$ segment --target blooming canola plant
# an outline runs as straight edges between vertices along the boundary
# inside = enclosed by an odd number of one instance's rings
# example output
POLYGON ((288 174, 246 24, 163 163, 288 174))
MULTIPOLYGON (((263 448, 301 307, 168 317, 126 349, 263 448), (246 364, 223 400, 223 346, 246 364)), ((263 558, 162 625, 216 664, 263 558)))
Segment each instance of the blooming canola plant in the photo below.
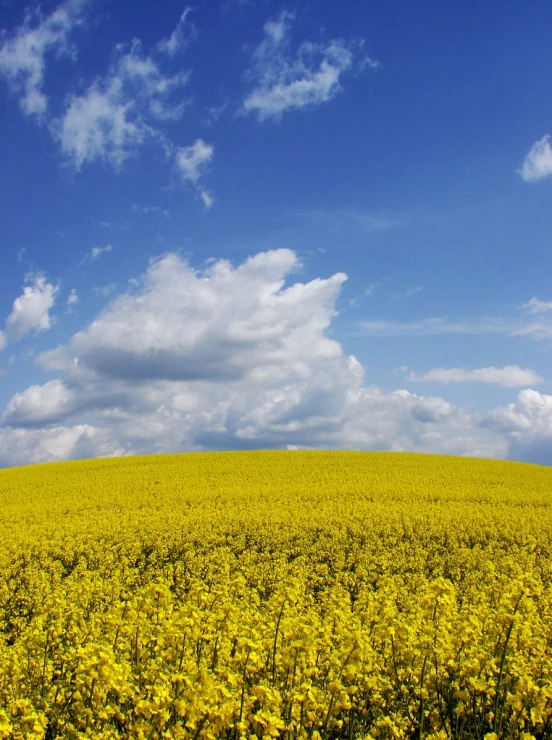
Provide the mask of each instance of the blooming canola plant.
POLYGON ((540 466, 480 459, 397 453, 299 451, 265 451, 163 455, 60 463, 0 470, 0 738, 135 738, 246 739, 339 738, 543 738, 552 736, 552 470, 540 466))

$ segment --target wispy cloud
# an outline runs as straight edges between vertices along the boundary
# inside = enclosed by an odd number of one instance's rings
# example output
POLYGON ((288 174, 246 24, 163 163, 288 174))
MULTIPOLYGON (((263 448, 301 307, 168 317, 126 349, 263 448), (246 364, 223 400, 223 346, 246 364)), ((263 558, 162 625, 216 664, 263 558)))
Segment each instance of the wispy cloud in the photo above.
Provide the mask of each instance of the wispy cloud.
POLYGON ((377 67, 379 63, 365 56, 360 60, 362 44, 340 39, 331 40, 324 44, 304 41, 298 48, 294 56, 291 51, 290 30, 294 14, 284 11, 277 20, 268 21, 264 26, 265 37, 253 54, 252 65, 247 74, 248 79, 253 81, 254 87, 244 101, 243 110, 247 113, 254 112, 260 121, 272 118, 278 119, 286 111, 319 104, 329 101, 341 90, 340 79, 345 73, 368 66, 377 67))
POLYGON ((191 12, 191 8, 187 7, 183 12, 177 25, 170 37, 162 40, 156 45, 156 49, 160 52, 164 53, 172 57, 186 49, 189 44, 197 35, 197 30, 194 24, 189 21, 188 17, 191 12))
POLYGON ((363 336, 382 337, 399 337, 422 336, 453 335, 500 334, 517 331, 516 325, 501 319, 484 319, 472 321, 463 320, 455 321, 451 320, 447 317, 430 317, 411 322, 405 322, 378 320, 374 321, 359 321, 360 332, 363 336))
POLYGON ((91 289, 95 296, 101 297, 105 298, 111 296, 115 292, 118 287, 118 283, 113 282, 103 286, 95 286, 91 289))
POLYGON ((207 144, 201 139, 197 139, 193 145, 187 147, 179 148, 176 152, 175 158, 177 169, 181 178, 197 187, 199 194, 207 210, 213 205, 214 199, 207 191, 197 186, 198 180, 212 160, 214 153, 214 146, 207 144))
POLYGON ((211 106, 206 108, 204 117, 203 122, 204 120, 205 125, 210 126, 217 122, 220 117, 228 107, 229 103, 227 98, 223 103, 217 106, 211 106))
MULTIPOLYGON (((526 319, 516 319, 500 317, 485 317, 474 319, 452 319, 447 316, 421 318, 410 322, 382 320, 362 321, 358 323, 359 331, 356 333, 360 336, 381 337, 409 337, 451 335, 485 335, 500 334, 518 337, 527 337, 538 340, 547 340, 552 339, 552 301, 544 301, 534 297, 521 307, 526 312, 536 316, 536 320, 528 323, 526 319)), ((418 292, 417 288, 410 291, 410 296, 418 292)))
POLYGON ((113 245, 109 244, 104 247, 95 247, 91 249, 90 255, 93 260, 97 259, 101 254, 107 253, 112 251, 112 246, 113 245))
POLYGON ((409 299, 423 291, 423 287, 419 285, 413 287, 395 291, 392 293, 389 300, 392 302, 404 301, 409 299))
POLYGON ((545 340, 552 339, 552 301, 541 301, 537 297, 533 297, 523 307, 527 312, 537 317, 537 319, 529 324, 522 327, 519 332, 520 335, 529 337, 538 340, 545 340))
POLYGON ((180 175, 185 181, 189 181, 195 184, 199 177, 213 157, 214 151, 214 146, 205 143, 202 139, 197 139, 193 145, 181 148, 176 151, 175 158, 177 167, 180 175))
POLYGON ((526 304, 524 304, 523 308, 532 314, 537 314, 544 313, 552 311, 552 301, 542 301, 536 297, 532 297, 526 304))
POLYGON ((166 75, 152 56, 143 53, 140 42, 135 39, 126 53, 122 45, 118 45, 116 57, 105 77, 96 79, 82 95, 72 95, 66 111, 56 126, 56 133, 63 152, 78 171, 84 165, 99 159, 119 168, 138 147, 148 141, 170 148, 156 122, 179 119, 183 115, 184 105, 180 97, 177 102, 173 94, 187 84, 188 72, 180 72, 174 75, 166 75))
POLYGON ((80 261, 76 267, 80 267, 85 264, 96 260, 103 254, 111 252, 113 248, 111 244, 107 244, 106 246, 102 247, 94 247, 88 252, 85 255, 80 261))
MULTIPOLYGON (((91 0, 67 0, 45 19, 28 16, 11 37, 0 39, 0 76, 6 77, 20 96, 21 107, 26 114, 38 117, 58 143, 68 165, 78 172, 85 166, 100 161, 118 170, 145 145, 159 147, 171 163, 190 147, 179 148, 167 132, 167 124, 181 119, 190 100, 184 97, 183 90, 188 85, 189 73, 178 64, 175 69, 176 58, 196 35, 195 27, 189 20, 190 8, 184 10, 174 31, 145 51, 140 40, 135 38, 131 43, 115 45, 113 56, 105 74, 99 75, 87 86, 58 101, 57 110, 49 102, 43 90, 47 69, 53 58, 76 54, 71 38, 74 29, 85 24, 84 12, 91 0)), ((189 168, 184 171, 184 178, 196 182, 199 162, 195 170, 189 168)), ((201 191, 203 203, 212 203, 212 195, 201 191)), ((197 153, 198 139, 191 148, 197 153)))
POLYGON ((546 135, 534 144, 526 155, 519 172, 522 178, 527 182, 532 182, 537 181, 552 175, 552 148, 549 135, 546 135))
POLYGON ((76 289, 73 288, 70 293, 67 299, 67 305, 69 310, 71 310, 71 307, 77 304, 79 301, 78 295, 76 289))
POLYGON ((161 215, 165 218, 170 218, 170 212, 166 209, 158 205, 148 206, 140 206, 137 204, 133 204, 132 209, 134 212, 138 212, 147 215, 156 214, 161 215))
POLYGON ((472 382, 493 383, 508 387, 518 387, 543 383, 543 378, 534 371, 529 369, 524 369, 517 366, 507 366, 500 368, 492 366, 483 368, 469 370, 455 367, 451 368, 434 368, 422 375, 410 372, 406 380, 413 382, 427 382, 450 383, 472 382))
POLYGON ((404 216, 374 212, 356 208, 336 207, 334 208, 312 208, 293 210, 290 215, 294 217, 331 231, 342 231, 346 229, 353 229, 368 233, 384 232, 402 225, 404 216))
POLYGON ((88 3, 87 0, 68 0, 44 19, 27 13, 24 23, 11 38, 9 37, 0 44, 0 74, 7 78, 19 95, 21 107, 25 114, 41 117, 47 112, 48 100, 43 91, 43 83, 46 70, 46 59, 48 55, 65 56, 75 56, 75 49, 70 43, 70 36, 74 29, 84 24, 84 12, 88 3))

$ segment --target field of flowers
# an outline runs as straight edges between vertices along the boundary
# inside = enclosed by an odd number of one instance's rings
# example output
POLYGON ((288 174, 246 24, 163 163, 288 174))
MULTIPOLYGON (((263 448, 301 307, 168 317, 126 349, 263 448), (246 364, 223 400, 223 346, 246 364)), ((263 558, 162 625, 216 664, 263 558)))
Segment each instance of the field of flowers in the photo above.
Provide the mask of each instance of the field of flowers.
POLYGON ((0 738, 135 738, 246 739, 339 738, 543 738, 552 736, 552 469, 518 463, 418 454, 278 451, 181 454, 61 463, 0 471, 0 738))

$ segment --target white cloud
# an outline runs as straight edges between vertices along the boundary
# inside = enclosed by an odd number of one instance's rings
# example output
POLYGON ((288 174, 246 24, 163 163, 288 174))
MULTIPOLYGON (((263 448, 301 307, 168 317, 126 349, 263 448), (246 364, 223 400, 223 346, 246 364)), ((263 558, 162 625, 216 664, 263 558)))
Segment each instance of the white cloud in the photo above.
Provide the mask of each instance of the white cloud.
POLYGON ((83 12, 87 4, 87 0, 69 0, 62 4, 46 18, 33 25, 31 15, 27 14, 24 24, 18 29, 13 37, 6 40, 0 45, 0 74, 4 75, 21 95, 20 104, 25 114, 41 116, 46 113, 48 105, 47 96, 42 92, 47 56, 53 54, 59 57, 63 55, 74 55, 74 50, 69 43, 69 37, 74 29, 83 24, 83 12))
POLYGON ((381 213, 366 211, 354 208, 334 207, 336 208, 317 208, 301 209, 293 211, 292 215, 308 222, 325 230, 329 229, 341 234, 352 230, 370 233, 377 233, 396 228, 402 225, 404 216, 392 216, 381 213))
POLYGON ((295 15, 284 11, 276 21, 269 21, 264 25, 265 38, 256 49, 253 55, 252 66, 247 75, 253 82, 255 86, 244 101, 243 109, 246 113, 254 112, 261 121, 271 117, 278 118, 287 110, 299 109, 329 101, 341 90, 340 79, 343 74, 353 70, 358 45, 339 39, 323 44, 308 42, 301 43, 294 58, 290 50, 290 25, 295 15))
POLYGON ((545 135, 542 139, 536 142, 531 148, 527 154, 519 171, 523 179, 527 182, 533 182, 552 175, 552 148, 549 135, 545 135))
POLYGON ((128 114, 134 109, 134 102, 119 100, 115 87, 104 91, 95 86, 83 96, 73 96, 69 107, 63 119, 59 135, 62 150, 72 161, 76 169, 80 170, 83 164, 99 159, 104 160, 119 168, 132 150, 144 141, 149 131, 140 119, 133 123, 128 114))
POLYGON ((494 367, 488 367, 470 370, 459 368, 434 368, 422 375, 411 372, 406 380, 413 382, 436 382, 445 383, 474 382, 495 383, 507 387, 517 387, 537 384, 543 382, 543 378, 531 369, 523 369, 517 366, 507 366, 502 368, 494 367))
POLYGON ((79 301, 76 289, 73 288, 70 293, 67 299, 67 305, 70 306, 76 305, 79 301))
POLYGON ((100 255, 112 251, 112 246, 113 245, 109 244, 104 247, 95 247, 91 249, 90 255, 93 260, 97 259, 100 255))
POLYGON ((523 391, 521 408, 499 409, 482 419, 438 397, 426 397, 403 390, 387 393, 364 384, 362 365, 326 334, 336 313, 335 304, 346 276, 341 273, 303 283, 288 280, 301 267, 296 255, 287 249, 259 253, 234 268, 227 260, 211 260, 203 271, 196 270, 175 253, 153 260, 140 280, 109 303, 89 325, 75 334, 69 343, 39 356, 39 364, 59 377, 15 394, 5 409, 0 437, 0 464, 11 465, 55 459, 112 454, 239 448, 318 448, 398 450, 495 457, 531 455, 547 436, 546 413, 530 399, 546 399, 533 391, 523 391), (514 432, 524 432, 525 448, 514 432))
POLYGON ((203 121, 207 126, 211 126, 216 123, 227 108, 228 108, 229 102, 227 98, 223 103, 217 106, 213 106, 207 107, 205 111, 205 115, 203 121))
POLYGON ((404 322, 380 320, 359 322, 362 336, 381 337, 435 336, 442 335, 467 335, 512 333, 518 330, 514 324, 500 319, 487 318, 473 321, 462 320, 458 321, 451 320, 447 317, 430 317, 411 322, 404 322))
MULTIPOLYGON (((84 23, 84 11, 90 0, 67 0, 49 16, 33 24, 29 15, 12 38, 0 39, 0 73, 21 93, 21 104, 25 112, 43 118, 69 164, 77 171, 98 160, 118 170, 145 145, 157 146, 172 163, 176 156, 183 178, 195 183, 203 166, 212 156, 212 148, 198 139, 192 147, 178 149, 163 128, 164 124, 179 120, 190 101, 183 97, 182 91, 189 79, 189 73, 181 69, 175 73, 166 71, 174 65, 176 55, 184 49, 195 34, 195 27, 188 20, 190 9, 185 9, 173 33, 152 46, 148 54, 143 50, 140 40, 135 39, 129 44, 115 45, 113 58, 105 75, 97 77, 84 91, 72 93, 66 98, 60 116, 50 112, 43 86, 48 55, 75 55, 69 39, 72 31, 84 23), (188 161, 190 151, 196 158, 188 161)), ((208 208, 212 203, 212 196, 203 191, 199 193, 208 208)))
POLYGON ((41 385, 35 385, 31 386, 21 393, 16 393, 10 400, 5 410, 3 420, 8 419, 17 426, 33 426, 38 427, 48 423, 52 420, 62 420, 68 412, 75 407, 69 390, 61 380, 57 379, 41 385))
POLYGON ((51 323, 49 311, 54 304, 58 287, 46 282, 44 276, 31 276, 32 284, 24 287, 22 295, 15 299, 12 310, 5 323, 4 331, 0 332, 0 350, 9 342, 19 341, 26 334, 32 331, 39 332, 49 330, 51 323))
POLYGON ((188 20, 188 16, 191 12, 191 8, 185 8, 176 27, 169 38, 161 40, 156 46, 157 50, 172 57, 184 50, 192 39, 197 35, 197 31, 194 25, 188 20))
POLYGON ((162 215, 165 219, 170 217, 170 212, 158 205, 148 206, 140 206, 136 204, 133 204, 132 209, 133 211, 141 213, 145 215, 156 214, 162 215))
POLYGON ((528 312, 534 314, 545 313, 552 310, 552 301, 540 301, 537 297, 533 297, 523 306, 528 312))
MULTIPOLYGON (((256 255, 235 269, 224 259, 208 265, 204 274, 199 274, 175 254, 169 254, 149 265, 140 292, 121 294, 83 331, 76 334, 71 343, 71 353, 90 369, 110 377, 176 380, 245 378, 250 373, 274 363, 279 367, 283 357, 294 352, 314 358, 319 354, 338 353, 338 344, 311 331, 311 327, 328 326, 333 310, 328 306, 335 298, 346 276, 338 274, 327 280, 314 281, 305 286, 297 284, 279 293, 287 273, 298 267, 298 261, 293 251, 282 249, 256 255)), ((307 359, 300 364, 296 358, 286 373, 294 367, 300 376, 307 359)))
POLYGON ((206 209, 210 209, 214 203, 214 199, 210 194, 203 190, 200 191, 200 196, 206 208, 206 209))
POLYGON ((178 149, 175 156, 177 167, 180 174, 183 180, 191 182, 195 184, 213 157, 214 151, 214 146, 205 143, 202 139, 197 139, 192 145, 178 149))
POLYGON ((422 286, 414 286, 414 287, 398 290, 393 291, 390 296, 389 299, 390 302, 402 301, 407 300, 420 293, 424 290, 422 286))
MULTIPOLYGON (((518 337, 527 337, 537 340, 552 340, 552 301, 543 301, 534 297, 522 306, 526 312, 537 316, 536 320, 529 323, 518 319, 514 320, 501 317, 485 317, 474 319, 452 319, 448 317, 429 317, 407 322, 383 320, 358 321, 358 336, 379 337, 399 337, 473 335, 485 335, 500 334, 518 337)), ((401 294, 406 297, 420 291, 417 287, 412 291, 401 294)))
POLYGON ((518 336, 526 336, 536 340, 552 340, 552 322, 538 321, 522 327, 517 332, 518 336))
POLYGON ((187 84, 188 74, 183 72, 172 76, 165 75, 160 66, 152 57, 143 53, 139 41, 134 39, 128 52, 124 53, 122 44, 116 47, 117 55, 106 76, 94 82, 83 95, 72 95, 67 109, 56 130, 62 149, 78 171, 83 165, 99 159, 119 168, 138 147, 148 141, 155 142, 170 150, 171 146, 157 126, 157 121, 178 119, 182 116, 184 107, 182 100, 176 101, 173 94, 187 84))
POLYGON ((538 464, 552 465, 552 395, 544 395, 532 389, 526 389, 519 393, 517 401, 504 408, 494 410, 487 415, 482 424, 490 429, 498 431, 508 439, 510 455, 515 459, 519 459, 538 464))
POLYGON ((552 311, 552 301, 543 301, 533 296, 523 307, 527 312, 538 317, 535 321, 521 327, 518 333, 521 336, 527 336, 533 339, 539 340, 547 340, 552 339, 552 316, 546 315, 552 311))
POLYGON ((92 291, 94 295, 99 297, 106 298, 110 296, 115 292, 118 287, 118 283, 114 282, 101 286, 93 286, 92 291))
POLYGON ((117 446, 117 442, 109 437, 108 432, 85 424, 81 424, 71 427, 60 427, 34 430, 24 429, 0 429, 0 466, 4 467, 94 457, 108 457, 132 454, 132 450, 117 446))

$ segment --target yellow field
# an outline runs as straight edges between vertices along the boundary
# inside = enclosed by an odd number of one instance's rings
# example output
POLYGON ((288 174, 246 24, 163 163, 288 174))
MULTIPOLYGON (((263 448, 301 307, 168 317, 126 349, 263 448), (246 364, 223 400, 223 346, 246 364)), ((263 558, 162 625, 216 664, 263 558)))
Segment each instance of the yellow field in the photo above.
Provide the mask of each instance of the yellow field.
POLYGON ((552 735, 552 468, 513 463, 412 453, 294 452, 206 453, 84 461, 0 470, 0 733, 0 738, 324 738, 544 738, 552 735))

